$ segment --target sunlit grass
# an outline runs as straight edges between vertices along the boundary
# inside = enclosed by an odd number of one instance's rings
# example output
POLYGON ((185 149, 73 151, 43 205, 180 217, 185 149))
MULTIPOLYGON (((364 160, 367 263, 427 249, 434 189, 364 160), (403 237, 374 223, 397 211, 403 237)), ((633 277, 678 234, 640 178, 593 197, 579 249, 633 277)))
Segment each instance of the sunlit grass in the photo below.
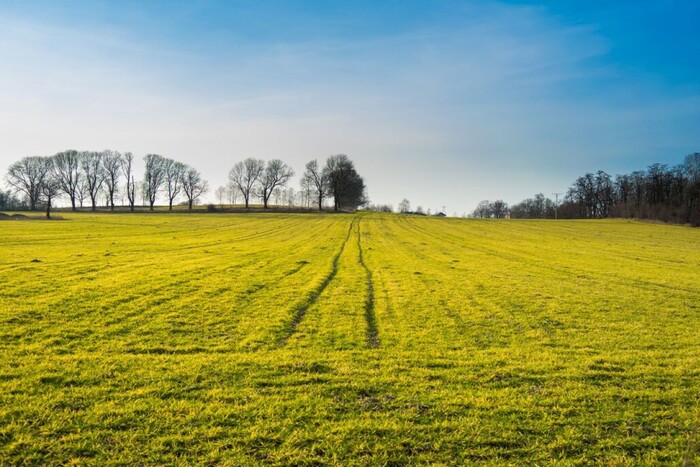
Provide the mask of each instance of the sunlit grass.
POLYGON ((622 221, 481 221, 388 215, 178 214, 124 215, 63 213, 64 222, 0 222, 0 464, 34 463, 151 464, 188 463, 470 463, 692 463, 700 458, 700 230, 622 221))

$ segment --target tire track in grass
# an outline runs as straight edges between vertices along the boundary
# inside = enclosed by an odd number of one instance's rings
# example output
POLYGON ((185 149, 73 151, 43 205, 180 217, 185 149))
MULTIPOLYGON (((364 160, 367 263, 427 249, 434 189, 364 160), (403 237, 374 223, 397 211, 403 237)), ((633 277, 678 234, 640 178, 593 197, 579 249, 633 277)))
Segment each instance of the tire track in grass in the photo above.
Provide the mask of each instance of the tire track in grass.
POLYGON ((334 256, 331 270, 317 288, 313 290, 305 300, 293 310, 293 317, 289 324, 283 328, 282 334, 278 339, 278 347, 284 347, 293 334, 295 334, 307 311, 318 299, 336 275, 338 271, 338 266, 339 260, 344 251, 345 247, 349 240, 353 230, 357 218, 353 218, 350 225, 346 236, 337 254, 334 256))
POLYGON ((367 326, 366 336, 367 346, 370 348, 375 348, 379 346, 378 328, 376 318, 374 300, 374 286, 372 273, 364 261, 361 240, 361 232, 360 221, 357 222, 357 231, 358 259, 360 264, 364 269, 366 274, 367 296, 365 303, 365 318, 367 326))

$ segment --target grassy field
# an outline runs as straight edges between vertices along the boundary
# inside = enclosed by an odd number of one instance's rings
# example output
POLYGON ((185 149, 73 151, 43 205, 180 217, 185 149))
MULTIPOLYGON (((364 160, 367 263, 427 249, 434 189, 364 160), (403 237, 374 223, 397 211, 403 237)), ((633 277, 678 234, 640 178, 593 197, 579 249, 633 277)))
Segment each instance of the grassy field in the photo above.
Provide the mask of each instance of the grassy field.
POLYGON ((66 220, 50 222, 0 222, 0 464, 314 464, 495 463, 510 464, 692 464, 700 461, 700 229, 620 221, 499 221, 427 218, 392 215, 61 214, 66 220))

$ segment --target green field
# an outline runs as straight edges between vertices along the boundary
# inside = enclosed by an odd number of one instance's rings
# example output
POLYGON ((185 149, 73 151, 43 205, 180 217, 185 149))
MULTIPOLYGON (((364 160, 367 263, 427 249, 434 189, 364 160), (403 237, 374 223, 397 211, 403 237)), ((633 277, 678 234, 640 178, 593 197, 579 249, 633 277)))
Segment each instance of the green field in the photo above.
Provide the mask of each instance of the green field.
POLYGON ((65 221, 0 221, 0 464, 312 464, 511 463, 693 464, 700 461, 700 229, 623 221, 509 221, 424 218, 395 215, 219 214, 80 214, 62 214, 65 221))

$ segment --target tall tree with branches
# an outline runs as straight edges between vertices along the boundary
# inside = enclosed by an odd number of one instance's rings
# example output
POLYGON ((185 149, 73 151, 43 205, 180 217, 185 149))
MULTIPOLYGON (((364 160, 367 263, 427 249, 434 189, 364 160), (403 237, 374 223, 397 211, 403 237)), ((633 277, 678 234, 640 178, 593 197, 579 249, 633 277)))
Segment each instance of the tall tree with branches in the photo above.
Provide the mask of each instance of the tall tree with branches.
POLYGON ((169 210, 172 211, 174 200, 179 195, 182 190, 182 182, 188 167, 184 163, 177 162, 171 159, 164 159, 165 171, 165 188, 167 192, 169 210))
POLYGON ((365 188, 364 180, 356 171, 353 163, 346 154, 338 154, 329 157, 324 168, 324 174, 328 179, 328 183, 329 191, 334 199, 334 210, 337 211, 341 208, 355 209, 360 206, 366 203, 365 188))
POLYGON ((267 209, 269 200, 276 187, 284 187, 290 179, 294 176, 294 172, 289 166, 279 159, 271 159, 267 164, 260 178, 261 190, 264 208, 267 209))
POLYGON ((156 198, 162 187, 166 176, 165 161, 165 157, 155 154, 149 154, 144 157, 145 165, 145 170, 144 179, 142 184, 144 197, 148 202, 151 211, 153 211, 156 198))
POLYGON ((194 202, 196 202, 208 189, 208 182, 202 178, 200 172, 193 168, 188 167, 184 175, 182 182, 182 188, 187 198, 189 210, 192 210, 194 202))
POLYGON ((76 202, 78 194, 78 190, 79 186, 82 181, 81 164, 80 154, 75 150, 68 150, 60 152, 53 156, 53 161, 52 170, 61 190, 67 195, 70 200, 72 210, 76 212, 76 202))
POLYGON ((320 168, 317 160, 312 160, 307 163, 305 167, 305 171, 302 178, 302 185, 311 185, 314 189, 317 198, 317 202, 319 211, 322 211, 323 207, 323 199, 328 194, 329 186, 328 175, 320 168))
POLYGON ((229 173, 229 180, 241 193, 245 202, 245 208, 248 209, 251 195, 254 191, 256 185, 259 181, 265 169, 265 161, 252 158, 247 158, 246 160, 236 163, 229 173))
POLYGON ((88 194, 91 201, 91 210, 95 212, 97 205, 97 199, 101 188, 105 178, 105 174, 103 164, 103 154, 99 152, 93 152, 90 151, 81 153, 81 167, 83 172, 88 194))
POLYGON ((121 169, 126 181, 126 192, 129 205, 131 211, 134 211, 136 191, 135 183, 135 179, 133 173, 133 165, 134 157, 131 152, 125 152, 122 158, 121 169))
POLYGON ((38 156, 25 157, 11 165, 8 169, 6 180, 9 186, 16 192, 22 193, 26 195, 29 203, 30 210, 36 210, 41 197, 41 186, 45 176, 45 164, 43 158, 38 156))
POLYGON ((53 201, 59 196, 62 191, 61 183, 56 175, 55 162, 55 158, 51 157, 42 158, 42 169, 43 176, 40 184, 41 188, 41 195, 46 208, 46 218, 51 220, 51 212, 53 201))
POLYGON ((118 184, 123 161, 123 157, 121 153, 111 150, 105 150, 103 153, 104 182, 110 208, 113 211, 115 207, 114 198, 118 190, 118 184))

